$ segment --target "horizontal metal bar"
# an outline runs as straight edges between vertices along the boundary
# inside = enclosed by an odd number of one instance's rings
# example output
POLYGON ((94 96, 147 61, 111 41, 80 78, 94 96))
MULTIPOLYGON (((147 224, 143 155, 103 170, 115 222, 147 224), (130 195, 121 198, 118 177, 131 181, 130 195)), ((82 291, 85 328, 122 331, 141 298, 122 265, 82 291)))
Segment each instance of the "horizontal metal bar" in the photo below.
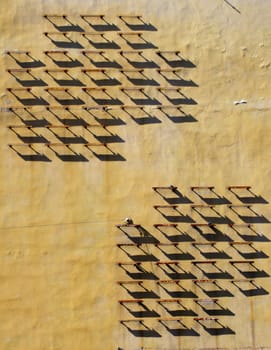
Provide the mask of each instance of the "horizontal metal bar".
POLYGON ((6 90, 11 92, 12 91, 30 91, 33 89, 29 87, 19 87, 17 88, 7 88, 6 90))
POLYGON ((228 208, 250 208, 253 206, 250 204, 247 205, 245 204, 241 205, 228 205, 228 208))
POLYGON ((180 264, 180 261, 159 261, 157 262, 153 263, 156 265, 176 265, 180 264))
POLYGON ((123 300, 118 300, 119 303, 141 303, 145 300, 141 299, 127 299, 123 300))
POLYGON ((139 227, 142 225, 138 224, 120 224, 118 225, 115 226, 119 228, 124 227, 139 227))
POLYGON ((178 227, 178 224, 155 224, 152 226, 157 227, 176 227, 174 228, 178 227))
POLYGON ((229 242, 230 245, 251 245, 254 243, 252 242, 246 241, 240 242, 242 241, 238 242, 240 241, 236 242, 229 242))
POLYGON ((208 260, 204 261, 192 261, 191 263, 196 265, 199 264, 215 264, 218 262, 215 260, 208 260))
POLYGON ((176 191, 177 187, 175 186, 171 186, 173 185, 169 186, 160 186, 152 187, 153 190, 157 190, 162 189, 160 190, 167 189, 171 189, 169 190, 175 189, 176 191))
POLYGON ((192 244, 193 246, 198 245, 211 245, 212 246, 216 244, 218 242, 192 242, 192 244))
POLYGON ((156 284, 165 283, 172 283, 179 284, 177 283, 184 281, 180 279, 175 279, 173 280, 160 280, 156 281, 155 280, 156 284))
POLYGON ((55 53, 56 54, 62 53, 66 53, 65 54, 69 52, 68 50, 63 50, 55 49, 51 49, 53 50, 47 50, 42 52, 46 54, 50 53, 53 54, 55 53))
POLYGON ((122 265, 126 266, 127 265, 141 265, 141 262, 119 262, 117 263, 120 267, 122 265))
POLYGON ((4 52, 9 55, 12 54, 30 54, 30 51, 19 50, 15 50, 11 51, 13 50, 9 50, 4 52))
POLYGON ((62 15, 58 14, 45 14, 42 16, 46 18, 49 17, 59 17, 59 18, 63 17, 64 18, 68 16, 66 14, 62 15))
POLYGON ((143 16, 141 15, 132 15, 128 14, 130 15, 120 15, 117 17, 121 18, 125 18, 123 17, 128 18, 138 18, 143 16))
POLYGON ((143 35, 143 32, 137 31, 139 32, 135 31, 132 31, 134 32, 118 32, 117 34, 121 36, 127 36, 125 35, 132 36, 139 36, 143 35))
POLYGON ((139 284, 145 282, 142 280, 131 280, 133 281, 130 280, 128 281, 117 281, 118 284, 139 284))
POLYGON ((154 88, 160 91, 180 91, 181 89, 181 87, 158 87, 160 86, 154 88))
POLYGON ((156 50, 155 52, 158 54, 176 54, 181 52, 178 50, 166 51, 156 50))
POLYGON ((124 53, 124 55, 127 54, 140 54, 144 52, 141 50, 120 50, 119 53, 123 55, 124 53))
POLYGON ((250 186, 229 186, 226 188, 230 190, 231 189, 249 189, 252 187, 250 186))
POLYGON ((216 225, 217 224, 209 223, 192 223, 191 226, 194 227, 209 227, 207 226, 211 227, 215 227, 216 225))
POLYGON ((48 73, 49 72, 67 72, 70 70, 66 68, 55 68, 53 69, 44 69, 44 72, 48 73))
POLYGON ((191 204, 190 206, 192 209, 197 208, 212 208, 216 205, 199 204, 191 204))
POLYGON ((66 92, 70 90, 69 88, 59 87, 50 87, 43 89, 46 91, 64 91, 66 92))
POLYGON ((252 264, 256 261, 252 260, 236 260, 234 261, 230 261, 229 260, 230 264, 234 265, 235 264, 252 264))
POLYGON ((179 207, 177 206, 179 205, 156 205, 152 206, 156 209, 159 208, 174 208, 174 209, 179 207))
POLYGON ((28 72, 32 70, 28 68, 9 68, 11 69, 7 69, 5 70, 10 73, 12 72, 16 72, 14 73, 19 72, 28 72))
POLYGON ((214 189, 214 186, 194 186, 190 187, 191 189, 192 190, 200 190, 207 189, 211 190, 214 189))
POLYGON ((94 17, 92 18, 97 17, 105 17, 105 15, 103 14, 88 14, 84 15, 80 15, 81 18, 88 17, 94 17))
POLYGON ((252 224, 229 224, 227 225, 233 228, 236 227, 246 227, 251 228, 252 226, 252 224))
POLYGON ((212 283, 216 282, 216 279, 197 279, 192 281, 194 282, 192 283, 212 283))

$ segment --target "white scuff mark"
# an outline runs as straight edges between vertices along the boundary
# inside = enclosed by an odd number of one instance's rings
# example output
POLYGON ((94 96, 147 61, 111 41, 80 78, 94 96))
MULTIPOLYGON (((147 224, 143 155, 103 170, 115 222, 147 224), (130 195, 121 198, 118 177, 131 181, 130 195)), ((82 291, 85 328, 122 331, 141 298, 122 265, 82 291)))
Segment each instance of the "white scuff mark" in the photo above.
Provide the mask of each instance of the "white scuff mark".
POLYGON ((131 217, 126 217, 124 220, 125 224, 130 225, 128 224, 133 224, 133 219, 132 221, 131 217))
POLYGON ((247 101, 244 99, 240 99, 242 100, 232 102, 235 104, 233 105, 246 104, 247 104, 247 101))

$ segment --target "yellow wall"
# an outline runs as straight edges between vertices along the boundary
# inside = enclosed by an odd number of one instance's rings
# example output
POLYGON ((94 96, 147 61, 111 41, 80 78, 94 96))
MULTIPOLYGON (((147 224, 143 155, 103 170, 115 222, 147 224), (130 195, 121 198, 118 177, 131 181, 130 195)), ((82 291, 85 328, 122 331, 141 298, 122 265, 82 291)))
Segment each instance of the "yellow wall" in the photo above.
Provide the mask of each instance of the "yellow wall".
MULTIPOLYGON (((168 242, 152 225, 167 222, 152 206, 166 203, 151 187, 174 185, 195 204, 204 203, 189 187, 194 186, 215 186, 215 192, 235 204, 241 203, 226 187, 233 185, 250 185, 254 194, 271 201, 270 174, 270 112, 270 1, 258 0, 140 0, 58 1, 16 0, 9 2, 2 0, 0 34, 2 78, 0 82, 1 114, 0 176, 1 230, 0 349, 32 350, 117 349, 182 349, 224 348, 231 349, 270 347, 271 341, 269 329, 269 294, 247 298, 229 281, 219 281, 235 296, 221 299, 223 306, 231 310, 235 316, 219 316, 222 323, 232 329, 235 334, 212 336, 191 317, 185 317, 184 323, 195 330, 200 336, 174 336, 155 320, 148 320, 162 337, 134 337, 119 321, 134 318, 119 304, 118 300, 132 298, 116 282, 130 279, 116 263, 132 261, 115 245, 131 242, 117 227, 128 215, 162 242, 168 242), (182 110, 193 117, 194 122, 174 122, 159 111, 146 107, 161 122, 140 125, 123 111, 118 115, 125 123, 107 128, 125 142, 111 143, 111 148, 126 160, 120 161, 101 161, 82 145, 72 146, 74 150, 84 156, 87 161, 69 162, 61 160, 46 146, 40 144, 33 147, 49 158, 50 162, 26 161, 7 145, 22 143, 8 125, 23 125, 18 116, 26 117, 25 111, 7 112, 6 107, 22 105, 6 88, 22 87, 6 69, 21 67, 5 52, 15 50, 28 50, 45 65, 32 71, 51 87, 57 85, 44 70, 58 67, 42 52, 56 48, 43 33, 57 30, 42 16, 46 14, 64 14, 87 31, 92 30, 78 15, 83 14, 105 14, 108 21, 117 24, 123 32, 129 30, 117 16, 121 14, 141 14, 146 23, 151 23, 157 30, 144 33, 144 38, 157 46, 157 50, 180 50, 182 56, 194 64, 195 68, 185 68, 180 72, 183 78, 194 82, 198 86, 182 87, 181 91, 197 103, 182 106, 182 110), (243 99, 247 100, 246 104, 233 104, 243 99)), ((31 109, 38 118, 46 118, 52 125, 61 124, 51 113, 40 106, 31 109)), ((238 225, 243 222, 226 204, 216 208, 238 225)), ((52 105, 61 105, 41 87, 34 87, 32 91, 52 105)), ((180 210, 193 218, 194 222, 205 222, 188 204, 180 205, 180 210)), ((152 49, 146 49, 146 55, 163 69, 170 68, 152 49)), ((87 86, 96 86, 79 68, 71 68, 72 73, 87 86)), ((240 256, 226 241, 217 245, 235 260, 241 260, 240 256)), ((235 279, 243 276, 226 260, 221 260, 218 265, 232 274, 235 279)), ((253 205, 256 212, 270 219, 269 204, 264 202, 253 205)), ((81 61, 84 67, 91 68, 87 58, 77 49, 69 49, 71 56, 81 61)), ((166 105, 170 102, 152 85, 145 90, 166 105)), ((70 90, 92 107, 95 103, 77 86, 70 90)), ((201 254, 188 242, 180 246, 199 260, 204 260, 201 254)), ((199 241, 200 237, 188 222, 179 224, 180 228, 199 241)), ((89 142, 98 141, 86 130, 78 126, 74 131, 89 142)), ((60 142, 47 128, 40 128, 36 131, 51 142, 60 142)), ((108 89, 126 104, 131 104, 131 100, 114 86, 108 89)), ((191 299, 185 301, 199 316, 210 317, 191 299)), ((148 74, 162 86, 169 86, 157 71, 148 70, 148 74)), ((89 113, 78 108, 75 113, 89 123, 97 122, 89 113)), ((257 259, 255 265, 270 274, 269 259, 257 259)), ((255 279, 258 285, 270 293, 270 277, 255 279)), ((146 301, 147 305, 165 317, 170 317, 155 301, 146 301)), ((144 284, 164 298, 169 298, 152 280, 144 284)), ((252 246, 271 255, 270 243, 257 242, 252 246)), ((146 263, 146 268, 150 269, 162 279, 167 279, 155 263, 146 263)), ((189 260, 182 264, 199 278, 205 278, 189 260)), ((184 282, 188 289, 193 289, 201 299, 206 297, 191 280, 184 282)), ((111 56, 127 69, 132 67, 117 52, 111 56)), ((269 224, 255 224, 258 232, 269 236, 269 224)), ((167 260, 157 247, 148 245, 147 249, 162 260, 167 260)), ((123 50, 130 50, 129 46, 113 32, 110 36, 118 42, 123 50)), ((91 45, 77 33, 72 33, 85 49, 91 49, 91 45)), ((112 74, 125 86, 132 86, 119 71, 112 74)), ((230 228, 223 224, 222 229, 236 241, 241 240, 230 228)), ((19 151, 28 151, 26 146, 19 151)))

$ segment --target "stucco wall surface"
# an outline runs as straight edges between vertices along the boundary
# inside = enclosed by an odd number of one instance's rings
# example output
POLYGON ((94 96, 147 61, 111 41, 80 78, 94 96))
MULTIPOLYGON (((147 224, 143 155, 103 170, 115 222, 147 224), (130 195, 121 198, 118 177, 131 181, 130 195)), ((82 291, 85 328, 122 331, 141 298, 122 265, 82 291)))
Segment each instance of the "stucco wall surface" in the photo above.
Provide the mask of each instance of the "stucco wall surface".
MULTIPOLYGON (((85 350, 112 349, 135 350, 140 348, 152 350, 195 349, 271 349, 270 322, 270 219, 271 188, 270 183, 270 128, 271 0, 96 0, 26 0, 1 1, 0 65, 1 69, 0 92, 1 119, 0 142, 0 267, 0 350, 85 350), (173 317, 159 305, 159 298, 169 299, 169 295, 153 280, 144 280, 144 286, 158 296, 143 302, 159 316, 142 320, 157 333, 147 336, 139 336, 127 329, 136 315, 118 301, 133 298, 118 281, 133 281, 118 263, 135 261, 116 245, 132 243, 125 227, 117 228, 128 216, 162 243, 172 242, 153 226, 159 224, 177 223, 181 231, 189 234, 195 242, 206 242, 191 223, 211 223, 202 213, 195 212, 194 204, 208 205, 209 189, 200 189, 200 195, 192 190, 193 186, 213 186, 212 198, 224 199, 215 208, 220 216, 230 220, 217 223, 220 229, 234 241, 251 243, 255 253, 252 259, 245 258, 227 241, 218 241, 215 246, 230 257, 225 260, 218 254, 217 265, 232 276, 228 281, 222 278, 217 282, 232 295, 221 299, 223 312, 217 316, 222 325, 217 335, 212 334, 212 315, 196 302, 209 297, 194 283, 199 279, 206 279, 206 275, 189 259, 180 263, 195 276, 181 285, 194 293, 196 297, 184 300, 185 309, 193 310, 194 314, 182 317, 183 327, 191 331, 182 336, 168 331, 172 321, 162 321, 173 317), (65 15, 85 32, 96 32, 80 15, 104 14, 108 23, 114 24, 124 33, 133 30, 118 16, 141 15, 148 30, 142 29, 143 36, 150 45, 142 50, 148 61, 157 65, 143 71, 153 83, 143 85, 144 92, 153 99, 145 107, 150 119, 146 121, 133 110, 126 111, 113 104, 111 116, 106 110, 81 109, 80 104, 73 105, 73 115, 64 110, 45 108, 64 105, 52 95, 64 92, 56 90, 46 91, 48 87, 62 87, 47 70, 60 68, 45 51, 62 50, 45 33, 59 31, 44 15, 65 15), (245 277, 230 261, 245 261, 248 271, 252 268, 251 261, 261 273, 253 275, 255 295, 245 295, 233 282, 245 277), (68 124, 62 118, 80 119, 91 125, 98 125, 102 118, 107 118, 105 130, 77 125, 71 128, 15 128, 37 118, 54 126, 68 124), (30 90, 6 90, 27 87, 16 75, 30 73, 9 70, 23 68, 22 51, 29 51, 33 61, 42 63, 29 71, 40 81, 30 90), (187 220, 176 219, 172 213, 163 215, 153 206, 177 203, 187 220), (235 225, 254 224, 253 238, 244 239, 228 223, 235 225), (95 143, 108 142, 110 157, 99 156, 99 147, 89 149, 84 143, 95 143), (27 92, 42 98, 49 104, 27 104, 27 92), (178 192, 158 193, 151 187, 177 185, 178 192), (181 57, 170 57, 168 63, 157 51, 179 51, 181 57), (68 136, 86 141, 68 141, 73 145, 69 148, 59 145, 68 136), (179 72, 180 84, 172 81, 173 60, 179 72), (250 191, 246 189, 229 190, 228 186, 251 186, 250 191), (237 215, 229 205, 248 205, 253 207, 237 207, 237 215), (170 104, 174 111, 157 107, 170 104), (130 320, 126 328, 122 320, 130 320), (27 145, 27 136, 34 145, 27 145), (58 145, 48 148, 47 142, 58 145), (173 196, 177 201, 164 200, 173 196)), ((68 55, 81 64, 69 68, 69 73, 83 85, 69 86, 71 103, 75 95, 89 107, 99 106, 82 87, 100 87, 82 69, 97 68, 81 50, 97 50, 80 32, 67 33, 80 47, 67 47, 68 55)), ((139 104, 121 89, 135 87, 122 71, 136 68, 118 50, 131 51, 140 46, 133 47, 116 32, 108 31, 105 35, 119 45, 118 49, 104 49, 110 58, 122 67, 106 72, 121 84, 106 86, 109 92, 128 106, 139 104)), ((210 261, 190 242, 179 242, 179 247, 192 255, 195 261, 210 261)), ((143 248, 156 257, 158 262, 171 260, 157 246, 145 244, 143 248)), ((170 279, 153 260, 143 265, 161 280, 170 279)))

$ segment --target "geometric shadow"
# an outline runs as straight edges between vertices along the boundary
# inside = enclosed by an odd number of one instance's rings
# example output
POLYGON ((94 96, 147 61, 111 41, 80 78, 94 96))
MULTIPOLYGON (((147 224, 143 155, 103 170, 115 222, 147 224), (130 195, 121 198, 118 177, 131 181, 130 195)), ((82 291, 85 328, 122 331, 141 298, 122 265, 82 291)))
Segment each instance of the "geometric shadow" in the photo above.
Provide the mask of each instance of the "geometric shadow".
POLYGON ((192 290, 188 290, 183 287, 178 280, 161 280, 156 282, 165 292, 173 298, 193 298, 193 299, 197 298, 197 296, 192 290), (173 284, 173 287, 169 288, 168 285, 172 286, 173 284))
POLYGON ((168 330, 168 332, 175 336, 199 336, 201 335, 194 330, 195 329, 189 328, 179 319, 173 320, 164 320, 162 319, 158 321, 168 330), (174 326, 169 327, 168 323, 171 324, 173 323, 174 326), (170 328, 173 327, 175 328, 170 328))
POLYGON ((270 293, 267 291, 262 287, 257 285, 254 280, 235 280, 230 282, 237 287, 241 293, 248 297, 253 296, 258 296, 267 295, 270 293))
POLYGON ((137 299, 154 299, 152 298, 158 299, 159 297, 156 293, 151 290, 148 289, 143 285, 144 281, 139 281, 119 281, 118 284, 125 289, 128 293, 130 295, 134 298, 137 299))
POLYGON ((178 242, 191 242, 195 240, 187 234, 179 230, 178 225, 179 224, 154 224, 154 227, 158 230, 170 241, 175 243, 178 242))
POLYGON ((121 320, 120 322, 123 326, 127 328, 127 330, 135 336, 144 338, 145 337, 161 337, 161 335, 155 330, 151 328, 150 329, 147 325, 146 326, 142 320, 121 320), (131 323, 135 325, 134 326, 132 326, 137 328, 132 328, 132 327, 127 325, 131 323))
POLYGON ((235 334, 235 332, 231 329, 229 327, 225 326, 216 318, 195 318, 195 319, 205 330, 207 332, 212 336, 227 335, 235 334))

